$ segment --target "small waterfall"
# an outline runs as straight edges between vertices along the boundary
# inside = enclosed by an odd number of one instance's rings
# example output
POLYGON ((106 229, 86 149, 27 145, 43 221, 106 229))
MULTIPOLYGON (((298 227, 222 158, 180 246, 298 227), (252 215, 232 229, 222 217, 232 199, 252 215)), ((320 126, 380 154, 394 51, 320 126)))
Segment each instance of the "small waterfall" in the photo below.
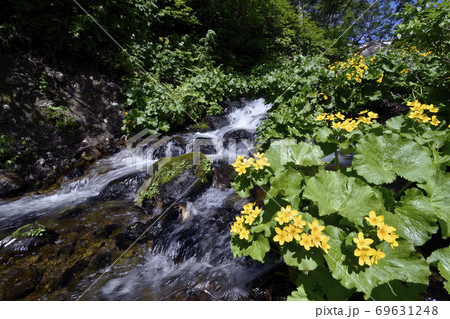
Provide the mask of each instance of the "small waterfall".
MULTIPOLYGON (((235 216, 223 209, 225 200, 234 193, 234 189, 219 189, 210 187, 193 201, 185 203, 185 216, 177 218, 163 228, 156 228, 152 249, 147 250, 143 260, 135 264, 115 266, 108 271, 100 282, 86 292, 83 299, 104 300, 156 300, 163 299, 178 289, 200 289, 209 291, 219 299, 235 300, 246 296, 246 284, 267 268, 267 265, 249 264, 234 259, 229 246, 230 235, 229 226, 235 216)), ((109 158, 98 161, 82 177, 64 182, 59 189, 48 195, 27 196, 14 201, 0 201, 0 231, 17 227, 31 220, 52 216, 56 217, 68 207, 97 199, 111 183, 135 174, 140 176, 145 175, 147 168, 161 157, 172 157, 194 151, 203 151, 212 160, 220 160, 230 163, 240 154, 249 154, 252 150, 257 127, 265 117, 270 106, 265 104, 263 98, 248 102, 241 108, 236 109, 223 117, 223 125, 209 132, 186 133, 165 137, 158 142, 150 141, 148 145, 140 143, 138 147, 125 149, 109 158)), ((93 277, 83 278, 71 295, 75 300, 93 281, 93 277)), ((133 206, 134 193, 127 192, 125 196, 129 207, 133 206)), ((130 207, 129 214, 133 214, 130 207)))

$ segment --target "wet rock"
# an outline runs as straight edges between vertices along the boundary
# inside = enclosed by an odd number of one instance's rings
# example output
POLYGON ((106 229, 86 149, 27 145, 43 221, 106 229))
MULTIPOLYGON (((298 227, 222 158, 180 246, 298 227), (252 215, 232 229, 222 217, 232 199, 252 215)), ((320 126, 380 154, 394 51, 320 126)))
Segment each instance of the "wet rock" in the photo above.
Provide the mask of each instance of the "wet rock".
MULTIPOLYGON (((136 240, 143 235, 145 235, 145 233, 148 227, 143 223, 139 222, 129 226, 124 232, 124 233, 129 239, 134 241, 136 240)), ((143 242, 147 240, 144 238, 140 238, 138 242, 143 242)))
POLYGON ((243 108, 245 105, 245 101, 243 100, 239 100, 237 101, 227 101, 223 102, 223 108, 225 113, 227 114, 237 109, 243 108))
POLYGON ((58 237, 58 235, 55 231, 51 230, 47 230, 40 236, 18 237, 11 235, 7 237, 0 241, 0 254, 8 255, 21 254, 25 252, 37 251, 41 247, 46 245, 55 243, 58 237))
POLYGON ((144 180, 144 173, 140 172, 136 172, 124 177, 120 178, 109 183, 100 193, 97 197, 98 199, 103 201, 112 200, 124 199, 132 197, 137 191, 140 186, 144 180))
POLYGON ((283 263, 279 263, 272 268, 256 278, 249 283, 248 286, 252 292, 255 300, 269 301, 273 300, 277 301, 284 300, 296 289, 296 285, 291 281, 287 277, 285 274, 289 272, 288 267, 283 263))
POLYGON ((161 300, 180 301, 218 301, 219 299, 208 291, 209 290, 204 289, 194 288, 183 288, 185 289, 180 289, 174 292, 168 296, 161 299, 161 300))
POLYGON ((223 137, 223 144, 225 148, 228 148, 231 142, 238 143, 249 140, 249 145, 252 145, 252 141, 254 140, 255 134, 246 130, 243 129, 237 130, 226 133, 223 137))
POLYGON ((80 205, 73 206, 69 206, 69 207, 64 209, 58 217, 59 220, 66 219, 74 218, 75 217, 81 215, 85 212, 88 207, 84 204, 78 204, 80 205))
POLYGON ((193 141, 193 149, 207 155, 214 154, 216 154, 217 151, 214 145, 215 140, 214 142, 212 139, 208 138, 198 138, 193 141))
POLYGON ((174 157, 182 155, 186 152, 186 143, 181 137, 177 136, 171 137, 164 137, 152 144, 148 147, 144 147, 143 150, 147 154, 151 154, 153 159, 159 159, 165 157, 174 157))
POLYGON ((148 204, 152 205, 144 193, 151 189, 153 190, 152 195, 156 203, 163 207, 168 207, 173 204, 181 203, 190 198, 194 198, 206 185, 209 181, 211 173, 211 164, 204 154, 200 153, 190 153, 172 158, 165 158, 161 159, 151 167, 150 171, 154 174, 144 182, 138 191, 138 195, 135 202, 144 206, 148 204))
POLYGON ((123 233, 122 233, 115 235, 115 241, 116 245, 119 249, 124 250, 128 249, 133 243, 134 242, 130 239, 129 239, 127 235, 123 233))
POLYGON ((231 186, 230 182, 235 174, 235 172, 234 168, 230 165, 222 161, 215 161, 212 165, 212 187, 222 189, 230 188, 231 186))
POLYGON ((34 268, 30 268, 26 266, 14 268, 7 271, 0 272, 0 300, 16 300, 20 298, 24 297, 32 292, 36 287, 41 279, 43 275, 43 271, 39 269, 34 268))
POLYGON ((234 139, 239 140, 246 139, 250 139, 253 137, 253 133, 243 129, 238 129, 240 130, 235 130, 227 133, 222 137, 225 139, 234 139))
POLYGON ((229 124, 229 121, 227 117, 225 116, 206 116, 203 120, 212 130, 216 130, 225 126, 229 124))
POLYGON ((14 72, 10 74, 4 79, 4 83, 5 83, 12 86, 31 87, 35 86, 36 82, 31 77, 26 74, 18 72, 14 72))
POLYGON ((238 194, 235 193, 231 195, 225 200, 226 209, 227 208, 237 212, 241 211, 244 205, 248 204, 251 201, 247 198, 243 198, 238 195, 238 194))
POLYGON ((21 189, 24 184, 24 182, 22 178, 18 175, 14 173, 3 170, 0 170, 0 197, 7 195, 10 195, 16 193, 21 189))
POLYGON ((121 226, 118 224, 112 223, 114 224, 109 224, 101 228, 94 232, 94 235, 98 238, 107 238, 115 231, 121 226))
POLYGON ((191 131, 198 132, 205 132, 211 130, 210 126, 206 122, 203 122, 189 126, 189 128, 187 128, 191 131))

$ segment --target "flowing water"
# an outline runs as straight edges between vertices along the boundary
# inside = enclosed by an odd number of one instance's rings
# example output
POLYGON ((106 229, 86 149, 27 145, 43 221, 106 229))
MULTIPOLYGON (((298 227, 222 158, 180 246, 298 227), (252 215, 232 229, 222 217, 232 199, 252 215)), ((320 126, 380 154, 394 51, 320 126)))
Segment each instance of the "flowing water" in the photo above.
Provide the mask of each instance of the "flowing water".
MULTIPOLYGON (((141 256, 123 263, 118 262, 111 267, 104 267, 99 271, 78 281, 70 292, 70 299, 101 300, 158 300, 170 298, 180 292, 191 292, 200 291, 213 299, 239 300, 247 298, 249 282, 267 270, 268 265, 260 265, 240 259, 234 259, 229 247, 229 226, 235 216, 224 211, 225 201, 235 192, 230 188, 221 189, 209 187, 195 199, 185 204, 189 217, 175 219, 170 223, 154 225, 157 235, 151 244, 144 248, 141 256)), ((265 104, 263 99, 245 102, 242 108, 236 109, 221 117, 215 130, 200 133, 189 132, 163 138, 164 143, 155 143, 149 138, 93 165, 84 176, 63 183, 59 189, 50 194, 29 196, 12 201, 0 201, 0 239, 22 225, 36 220, 46 225, 59 225, 62 216, 75 207, 83 207, 84 211, 94 212, 102 218, 109 219, 105 209, 122 218, 138 221, 133 200, 147 168, 160 157, 175 156, 194 151, 203 151, 211 160, 231 162, 240 154, 249 154, 252 150, 256 130, 270 106, 265 104), (103 196, 105 189, 120 180, 119 198, 110 195, 107 199, 103 196)))

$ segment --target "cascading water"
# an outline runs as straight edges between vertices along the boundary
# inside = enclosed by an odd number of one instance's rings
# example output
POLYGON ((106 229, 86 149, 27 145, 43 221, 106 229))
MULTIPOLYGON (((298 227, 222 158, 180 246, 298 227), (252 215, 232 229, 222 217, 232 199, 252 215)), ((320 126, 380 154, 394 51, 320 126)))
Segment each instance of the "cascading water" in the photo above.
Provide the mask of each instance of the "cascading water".
MULTIPOLYGON (((235 300, 246 297, 246 284, 268 267, 233 259, 229 246, 229 225, 235 217, 222 209, 227 198, 235 192, 230 188, 222 189, 209 187, 195 199, 185 204, 186 216, 172 221, 168 225, 156 224, 152 230, 155 235, 151 248, 146 248, 143 258, 127 264, 119 263, 110 268, 90 289, 86 290, 98 277, 101 271, 84 278, 72 289, 70 299, 80 298, 95 300, 158 300, 163 299, 182 289, 200 289, 219 299, 235 300)), ((170 137, 166 143, 158 147, 143 145, 130 149, 128 148, 107 159, 101 160, 91 167, 83 177, 63 183, 59 189, 52 194, 29 196, 13 201, 0 201, 0 234, 10 231, 24 224, 34 220, 54 223, 70 212, 72 208, 81 205, 86 210, 99 210, 99 200, 105 201, 104 192, 111 184, 128 176, 139 176, 130 184, 123 183, 120 202, 115 200, 113 191, 105 205, 109 207, 117 205, 124 209, 124 215, 135 220, 133 202, 138 185, 147 168, 159 158, 175 156, 203 149, 210 159, 231 162, 240 154, 249 154, 253 146, 252 142, 256 134, 256 130, 271 106, 264 104, 263 98, 245 103, 244 107, 236 109, 221 118, 221 124, 213 131, 178 134, 170 137)))

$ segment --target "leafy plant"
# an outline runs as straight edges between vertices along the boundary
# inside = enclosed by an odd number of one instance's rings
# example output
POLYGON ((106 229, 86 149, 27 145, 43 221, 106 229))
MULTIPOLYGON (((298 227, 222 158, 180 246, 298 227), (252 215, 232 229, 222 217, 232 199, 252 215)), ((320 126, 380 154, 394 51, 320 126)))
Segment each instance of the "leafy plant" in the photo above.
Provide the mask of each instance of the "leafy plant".
POLYGON ((14 141, 14 139, 4 134, 0 134, 0 168, 6 168, 10 167, 14 165, 14 163, 18 157, 18 155, 13 153, 11 146, 11 145, 14 141))
MULTIPOLYGON (((245 206, 232 227, 231 248, 235 257, 248 256, 260 262, 267 261, 269 251, 279 255, 291 269, 290 275, 299 287, 292 297, 313 300, 339 300, 348 298, 357 291, 362 292, 367 299, 394 298, 418 298, 428 285, 430 273, 429 263, 436 264, 436 257, 427 259, 417 253, 414 247, 423 245, 441 229, 443 238, 449 237, 448 228, 450 221, 444 210, 450 208, 450 196, 442 191, 450 180, 450 174, 446 172, 449 162, 448 148, 450 133, 442 123, 436 127, 429 123, 420 123, 411 116, 415 110, 411 108, 410 116, 398 116, 390 119, 385 127, 375 123, 366 126, 367 112, 363 112, 356 125, 348 128, 329 124, 341 121, 335 114, 322 114, 319 122, 323 130, 331 132, 316 134, 316 144, 291 140, 283 140, 272 143, 265 153, 265 157, 259 153, 249 160, 239 156, 234 165, 238 175, 232 185, 240 196, 248 197, 254 188, 262 188, 266 194, 262 206, 252 203, 245 206), (333 171, 330 162, 323 162, 324 155, 331 153, 338 155, 337 149, 341 146, 355 153, 353 162, 350 167, 342 167, 337 162, 333 171), (398 179, 397 174, 407 181, 398 189, 392 188, 391 183, 398 179), (255 163, 263 157, 267 165, 260 167, 255 163)), ((439 268, 448 281, 446 266, 442 264, 439 268)))
POLYGON ((36 223, 26 225, 21 227, 14 232, 12 236, 19 239, 21 238, 34 237, 38 237, 43 235, 46 230, 45 226, 37 222, 34 222, 36 223))

